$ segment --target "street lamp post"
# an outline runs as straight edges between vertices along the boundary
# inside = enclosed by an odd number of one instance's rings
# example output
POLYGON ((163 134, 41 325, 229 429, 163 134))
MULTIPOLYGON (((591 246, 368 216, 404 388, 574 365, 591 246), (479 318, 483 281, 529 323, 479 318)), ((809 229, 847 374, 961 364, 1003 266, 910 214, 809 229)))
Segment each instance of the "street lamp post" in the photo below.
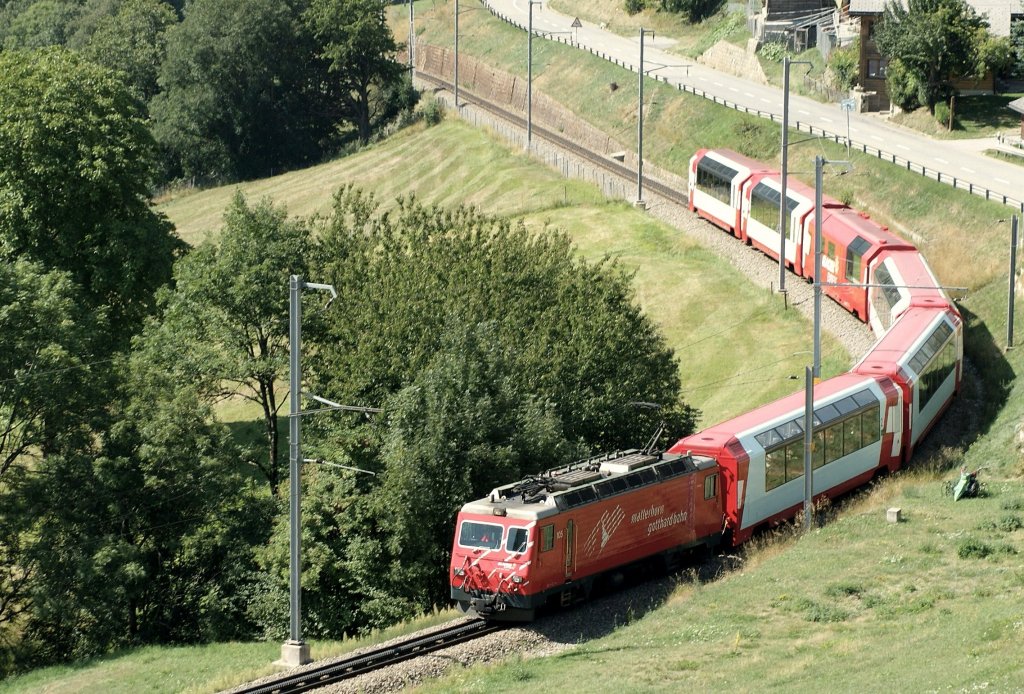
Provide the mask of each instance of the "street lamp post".
POLYGON ((533 28, 533 6, 542 4, 541 0, 529 0, 528 25, 528 79, 527 102, 527 149, 532 149, 532 50, 533 28))
POLYGON ((644 88, 644 52, 645 34, 649 34, 653 37, 655 31, 645 29, 641 27, 640 32, 639 84, 638 89, 639 94, 638 105, 638 160, 637 183, 637 204, 643 204, 643 110, 644 88))

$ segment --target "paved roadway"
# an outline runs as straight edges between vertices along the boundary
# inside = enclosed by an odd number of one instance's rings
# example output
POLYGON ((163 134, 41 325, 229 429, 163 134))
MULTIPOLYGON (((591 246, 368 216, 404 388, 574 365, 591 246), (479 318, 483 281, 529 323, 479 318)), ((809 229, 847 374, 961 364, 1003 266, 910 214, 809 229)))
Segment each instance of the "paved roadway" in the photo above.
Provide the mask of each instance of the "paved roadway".
MULTIPOLYGON (((960 179, 960 188, 967 182, 1019 201, 1024 200, 1024 166, 998 160, 982 154, 983 150, 999 147, 996 137, 967 140, 935 140, 922 134, 893 124, 875 114, 849 113, 849 135, 855 147, 863 144, 942 173, 943 180, 960 179)), ((644 67, 650 75, 707 92, 749 108, 775 113, 781 119, 783 99, 781 89, 718 71, 666 51, 675 41, 668 38, 655 36, 644 41, 644 67)), ((583 48, 591 48, 631 65, 634 72, 639 61, 639 37, 622 37, 585 21, 574 31, 571 26, 574 18, 535 4, 533 15, 534 32, 556 32, 583 48)), ((797 120, 845 137, 847 133, 847 114, 835 103, 826 104, 791 93, 789 117, 792 128, 797 120)), ((498 13, 525 27, 528 23, 529 0, 483 0, 498 13)), ((791 70, 791 79, 797 79, 801 65, 791 70)))

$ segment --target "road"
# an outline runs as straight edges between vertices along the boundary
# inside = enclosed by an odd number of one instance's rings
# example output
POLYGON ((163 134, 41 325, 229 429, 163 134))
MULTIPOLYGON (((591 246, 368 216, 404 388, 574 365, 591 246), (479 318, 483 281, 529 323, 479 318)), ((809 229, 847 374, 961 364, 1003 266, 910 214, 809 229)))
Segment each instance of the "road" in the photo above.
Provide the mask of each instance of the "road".
MULTIPOLYGON (((855 148, 863 145, 895 155, 901 163, 907 160, 941 174, 940 180, 957 182, 958 187, 967 188, 967 183, 1013 199, 1018 209, 1024 197, 1024 167, 984 155, 982 150, 999 148, 995 136, 971 140, 938 140, 888 122, 876 114, 846 113, 835 103, 828 104, 791 93, 789 117, 792 128, 797 121, 846 137, 849 114, 849 135, 855 148)), ((763 84, 712 69, 666 51, 675 41, 662 37, 647 37, 644 47, 644 68, 647 73, 671 84, 695 88, 751 109, 774 113, 781 119, 783 107, 783 92, 781 88, 763 84)), ((574 18, 559 13, 547 7, 534 6, 533 31, 549 33, 572 39, 573 44, 583 49, 592 49, 624 62, 636 72, 640 53, 639 37, 622 37, 586 21, 573 30, 574 18)), ((524 27, 528 26, 529 0, 483 0, 497 13, 524 27)), ((795 67, 790 75, 799 75, 795 67)))

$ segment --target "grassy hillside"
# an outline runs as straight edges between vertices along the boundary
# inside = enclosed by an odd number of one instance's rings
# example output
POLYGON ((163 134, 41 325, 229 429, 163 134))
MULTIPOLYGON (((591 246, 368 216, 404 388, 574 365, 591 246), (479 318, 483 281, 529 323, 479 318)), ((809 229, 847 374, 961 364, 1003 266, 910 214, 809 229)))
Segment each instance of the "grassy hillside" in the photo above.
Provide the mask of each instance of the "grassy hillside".
MULTIPOLYGON (((707 585, 685 578, 660 609, 637 615, 606 638, 582 644, 558 656, 466 670, 426 687, 427 691, 492 691, 496 686, 567 691, 877 691, 985 690, 1019 691, 1024 675, 1018 648, 1024 632, 1024 484, 1019 424, 1024 420, 1024 400, 1016 391, 1015 374, 1024 364, 1020 349, 1003 354, 1006 290, 1005 209, 866 158, 856 160, 853 174, 828 180, 829 193, 861 207, 920 245, 944 282, 972 288, 964 307, 974 378, 967 391, 976 398, 969 415, 975 423, 958 449, 914 461, 911 471, 879 485, 819 531, 748 550, 743 569, 707 585), (942 489, 958 464, 982 467, 987 497, 954 504, 942 489), (885 524, 884 510, 901 506, 906 522, 885 524)), ((405 192, 446 204, 467 199, 496 214, 522 215, 532 227, 560 226, 570 231, 583 254, 596 258, 608 251, 637 270, 637 296, 681 354, 688 399, 714 421, 794 389, 784 376, 801 372, 806 356, 784 358, 809 343, 809 327, 792 312, 783 313, 775 300, 737 279, 725 265, 680 235, 622 204, 604 202, 592 188, 558 178, 464 125, 448 122, 431 129, 415 128, 350 158, 239 187, 250 197, 270 196, 301 216, 325 211, 332 191, 349 179, 376 191, 385 202, 405 192), (729 328, 710 344, 692 338, 729 328), (749 364, 753 373, 736 377, 736 363, 749 364)), ((133 691, 210 691, 258 673, 251 666, 277 656, 279 644, 221 645, 192 649, 147 649, 77 667, 41 671, 0 685, 0 691, 113 691, 129 682, 133 691)), ((652 84, 644 150, 661 165, 681 171, 692 151, 703 144, 735 146, 770 160, 777 149, 777 129, 652 84)), ((628 73, 563 47, 537 41, 538 85, 630 145, 635 134, 629 90, 608 91, 609 82, 632 83, 628 73)), ((477 10, 462 16, 463 49, 523 75, 525 63, 510 48, 526 38, 477 10)), ((162 206, 191 243, 215 232, 232 188, 177 196, 162 206)), ((421 40, 450 41, 452 2, 416 4, 421 40)), ((815 141, 798 145, 790 165, 807 179, 815 152, 838 158, 846 152, 815 141)), ((826 371, 843 369, 846 357, 832 344, 826 371)), ((327 655, 322 645, 314 643, 314 656, 327 655)))

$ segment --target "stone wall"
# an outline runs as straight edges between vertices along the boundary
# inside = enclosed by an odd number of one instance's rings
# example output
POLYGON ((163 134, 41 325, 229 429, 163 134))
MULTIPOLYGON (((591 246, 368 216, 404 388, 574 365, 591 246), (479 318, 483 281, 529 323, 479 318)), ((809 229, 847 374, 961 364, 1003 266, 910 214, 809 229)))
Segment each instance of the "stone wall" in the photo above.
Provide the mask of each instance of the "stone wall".
POLYGON ((699 57, 698 62, 715 69, 748 79, 766 84, 768 81, 755 54, 746 49, 734 45, 723 40, 718 42, 699 57))

